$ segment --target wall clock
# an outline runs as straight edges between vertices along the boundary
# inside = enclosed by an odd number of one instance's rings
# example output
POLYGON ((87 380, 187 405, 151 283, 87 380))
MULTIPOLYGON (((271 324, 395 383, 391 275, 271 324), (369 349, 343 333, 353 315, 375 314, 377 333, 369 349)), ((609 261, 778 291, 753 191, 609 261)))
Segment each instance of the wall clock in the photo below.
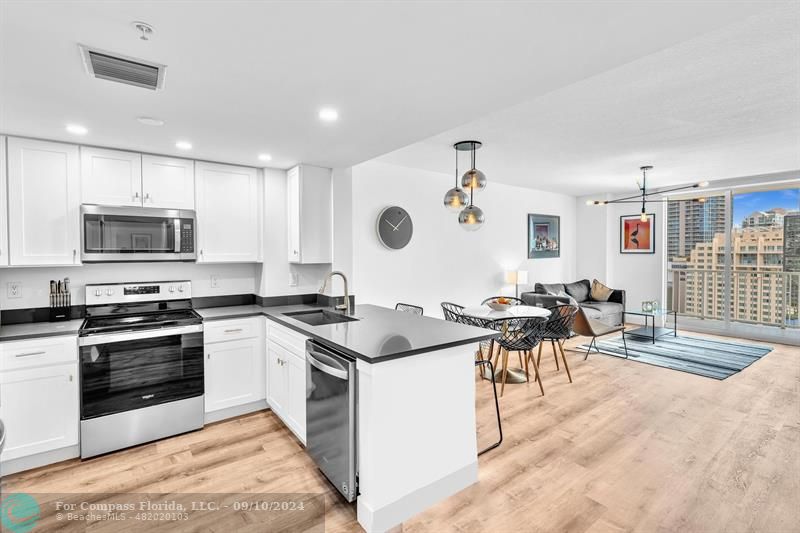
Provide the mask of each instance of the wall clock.
POLYGON ((382 210, 378 217, 377 224, 377 231, 378 237, 382 244, 390 249, 397 250, 404 248, 410 242, 413 232, 413 226, 411 218, 406 210, 397 206, 391 206, 382 210))

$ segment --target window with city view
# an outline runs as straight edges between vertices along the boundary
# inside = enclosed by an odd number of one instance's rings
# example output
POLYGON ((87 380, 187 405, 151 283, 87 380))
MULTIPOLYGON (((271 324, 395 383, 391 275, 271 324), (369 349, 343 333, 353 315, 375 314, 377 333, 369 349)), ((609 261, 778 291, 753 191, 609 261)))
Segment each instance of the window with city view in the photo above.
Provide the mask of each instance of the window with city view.
POLYGON ((668 201, 667 210, 667 233, 668 305, 680 313, 710 319, 729 320, 783 327, 798 327, 798 301, 800 297, 800 188, 754 191, 738 194, 724 194, 697 199, 668 201), (730 240, 726 239, 727 213, 731 213, 730 240))

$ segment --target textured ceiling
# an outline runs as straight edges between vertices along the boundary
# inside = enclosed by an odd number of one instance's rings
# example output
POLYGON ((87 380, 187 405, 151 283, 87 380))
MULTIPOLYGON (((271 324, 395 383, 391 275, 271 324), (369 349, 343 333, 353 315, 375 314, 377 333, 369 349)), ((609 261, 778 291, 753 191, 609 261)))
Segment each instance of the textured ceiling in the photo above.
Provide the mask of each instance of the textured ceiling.
MULTIPOLYGON (((780 2, 761 1, 513 2, 418 2, 112 1, 0 1, 0 132, 128 148, 157 153, 178 153, 174 141, 185 138, 195 145, 189 157, 256 165, 258 153, 270 153, 277 168, 303 162, 329 166, 346 166, 375 157, 510 106, 550 92, 766 10, 780 2), (154 92, 87 77, 76 47, 80 43, 168 65, 165 91, 154 92), (140 41, 130 23, 142 19, 157 28, 152 41, 140 41), (320 124, 316 111, 326 104, 338 108, 341 118, 337 124, 320 124), (90 129, 87 137, 75 138, 63 131, 68 122, 81 123, 90 129), (144 115, 166 120, 161 128, 141 125, 134 118, 144 115)), ((607 117, 598 116, 592 102, 560 100, 556 116, 539 116, 532 108, 474 131, 487 139, 487 154, 507 146, 515 166, 493 173, 493 179, 542 176, 541 169, 530 163, 543 155, 554 156, 550 168, 561 168, 579 152, 589 169, 604 146, 599 142, 592 153, 581 150, 606 129, 574 115, 590 113, 598 119, 615 121, 621 111, 620 126, 636 114, 653 112, 644 105, 610 107, 607 117), (549 132, 532 127, 545 118, 549 132), (527 145, 514 145, 523 133, 531 142, 527 145), (518 158, 520 151, 531 153, 528 160, 518 158)), ((450 162, 446 149, 434 156, 450 162)), ((624 84, 649 82, 616 78, 624 84)), ((620 94, 632 96, 631 86, 620 94)))
POLYGON ((491 114, 380 158, 384 162, 453 173, 452 143, 462 139, 479 139, 485 144, 478 154, 478 166, 492 181, 579 195, 606 192, 635 192, 640 166, 648 163, 656 167, 647 177, 652 187, 800 169, 800 3, 794 2, 711 32, 528 101, 491 114))

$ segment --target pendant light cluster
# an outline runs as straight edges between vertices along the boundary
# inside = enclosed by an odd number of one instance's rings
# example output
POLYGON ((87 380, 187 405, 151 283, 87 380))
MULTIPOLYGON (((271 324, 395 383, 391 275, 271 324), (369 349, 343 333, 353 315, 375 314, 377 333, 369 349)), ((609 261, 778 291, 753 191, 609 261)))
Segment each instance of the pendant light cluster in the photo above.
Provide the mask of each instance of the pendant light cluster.
POLYGON ((487 181, 484 173, 475 167, 475 153, 483 144, 478 141, 460 141, 453 145, 456 152, 455 187, 451 189, 444 196, 444 206, 451 211, 459 213, 458 220, 462 228, 469 231, 475 231, 481 228, 485 220, 485 216, 482 210, 473 204, 474 191, 485 189, 487 181), (471 155, 471 169, 464 173, 459 182, 458 161, 458 155, 459 151, 469 151, 471 155))

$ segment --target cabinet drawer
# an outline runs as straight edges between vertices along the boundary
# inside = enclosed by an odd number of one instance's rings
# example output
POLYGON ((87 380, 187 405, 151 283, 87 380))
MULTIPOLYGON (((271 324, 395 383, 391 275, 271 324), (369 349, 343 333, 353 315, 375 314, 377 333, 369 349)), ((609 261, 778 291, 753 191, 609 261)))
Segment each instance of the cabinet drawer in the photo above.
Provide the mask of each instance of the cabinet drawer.
POLYGON ((230 320, 211 321, 204 323, 204 344, 257 337, 260 335, 260 325, 263 318, 257 316, 249 318, 230 320))
POLYGON ((60 363, 70 363, 77 362, 77 336, 59 336, 36 339, 4 342, 0 343, 0 371, 14 370, 60 363))
POLYGON ((267 319, 267 338, 304 359, 305 355, 305 349, 306 337, 290 329, 276 323, 267 319))

